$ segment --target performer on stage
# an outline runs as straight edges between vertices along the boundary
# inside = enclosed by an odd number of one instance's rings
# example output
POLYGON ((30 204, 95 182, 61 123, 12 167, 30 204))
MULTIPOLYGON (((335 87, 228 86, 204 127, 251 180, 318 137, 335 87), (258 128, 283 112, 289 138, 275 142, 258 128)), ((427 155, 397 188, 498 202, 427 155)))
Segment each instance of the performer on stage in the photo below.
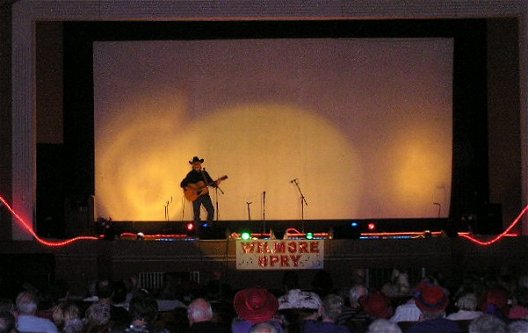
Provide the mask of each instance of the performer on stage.
POLYGON ((220 183, 222 179, 214 181, 207 172, 201 167, 204 160, 194 156, 192 160, 188 162, 192 165, 192 169, 182 181, 180 185, 184 190, 186 197, 193 203, 193 217, 196 231, 198 231, 201 226, 200 213, 200 208, 202 204, 207 212, 207 224, 211 225, 214 218, 214 209, 211 198, 208 192, 208 186, 217 187, 220 183))

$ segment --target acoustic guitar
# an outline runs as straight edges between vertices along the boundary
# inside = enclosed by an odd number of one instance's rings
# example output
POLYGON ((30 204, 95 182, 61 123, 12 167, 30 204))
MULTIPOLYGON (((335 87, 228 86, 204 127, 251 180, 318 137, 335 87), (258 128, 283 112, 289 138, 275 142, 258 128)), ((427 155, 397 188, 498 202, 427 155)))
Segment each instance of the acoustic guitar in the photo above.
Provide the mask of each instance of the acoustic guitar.
MULTIPOLYGON (((193 202, 199 198, 201 196, 205 195, 209 193, 209 189, 207 185, 204 181, 200 181, 196 183, 191 183, 187 185, 184 189, 184 195, 187 200, 193 202)), ((212 182, 215 183, 219 181, 222 181, 228 178, 228 177, 229 176, 225 175, 212 182)))

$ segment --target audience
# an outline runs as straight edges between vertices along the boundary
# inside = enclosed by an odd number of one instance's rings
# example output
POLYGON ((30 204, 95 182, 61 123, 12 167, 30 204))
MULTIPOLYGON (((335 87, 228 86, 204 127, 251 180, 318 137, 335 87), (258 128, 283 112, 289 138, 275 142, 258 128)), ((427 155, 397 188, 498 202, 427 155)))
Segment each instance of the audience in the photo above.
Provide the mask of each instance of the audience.
POLYGON ((396 323, 401 322, 415 322, 419 320, 421 314, 420 310, 417 306, 414 298, 410 298, 407 302, 396 307, 394 314, 389 320, 396 323))
POLYGON ((17 333, 16 326, 16 320, 14 316, 11 312, 5 311, 0 311, 0 333, 17 333))
POLYGON ((494 287, 489 289, 485 292, 481 306, 482 311, 486 314, 489 314, 495 316, 503 321, 507 319, 508 315, 508 293, 506 289, 499 287, 494 287))
POLYGON ((36 314, 38 307, 38 301, 36 295, 28 291, 24 291, 19 294, 16 299, 16 305, 18 313, 16 327, 19 332, 29 332, 52 333, 58 332, 56 325, 48 319, 37 317, 36 314))
POLYGON ((367 333, 402 333, 402 331, 398 325, 394 323, 384 319, 378 319, 374 321, 369 325, 367 333))
POLYGON ((62 332, 69 333, 78 333, 83 331, 84 325, 80 318, 80 310, 75 304, 63 302, 55 306, 52 313, 53 320, 56 325, 62 332))
POLYGON ((528 321, 524 320, 518 320, 520 321, 515 321, 509 324, 509 333, 524 333, 528 332, 528 321))
POLYGON ((368 295, 361 300, 360 301, 365 311, 369 316, 371 321, 378 319, 389 319, 392 315, 393 311, 391 306, 390 299, 386 295, 381 292, 373 292, 368 295))
POLYGON ((85 315, 85 333, 104 333, 110 331, 111 327, 110 305, 105 303, 94 303, 87 308, 85 315))
POLYGON ((232 323, 231 329, 233 333, 249 333, 252 326, 256 324, 265 323, 265 322, 275 327, 279 333, 284 332, 281 324, 276 317, 279 306, 277 298, 267 290, 263 288, 249 288, 241 290, 235 294, 233 302, 234 308, 237 314, 237 318, 234 319, 232 323))
MULTIPOLYGON (((96 285, 96 294, 98 298, 99 303, 107 304, 110 308, 110 318, 115 324, 125 325, 129 323, 130 317, 128 311, 122 306, 115 306, 112 300, 116 296, 114 291, 113 284, 110 280, 106 279, 98 281, 96 285)), ((126 290, 123 288, 117 296, 118 303, 124 303, 126 299, 126 290)))
POLYGON ((528 319, 528 288, 523 287, 518 289, 515 293, 515 303, 510 309, 508 313, 508 318, 512 320, 523 319, 528 319))
POLYGON ((158 314, 158 305, 156 299, 152 295, 145 293, 138 293, 130 302, 129 307, 129 311, 131 319, 130 325, 126 332, 165 332, 165 329, 158 329, 154 324, 158 314))
POLYGON ((447 316, 447 319, 454 320, 472 320, 481 316, 483 312, 479 311, 476 311, 478 302, 476 295, 472 293, 467 293, 458 298, 455 304, 459 311, 451 314, 447 316))
POLYGON ((322 320, 320 321, 312 319, 313 320, 305 320, 303 330, 304 333, 350 333, 350 329, 346 326, 342 325, 336 323, 337 319, 341 313, 343 305, 343 299, 339 296, 331 294, 326 296, 323 302, 322 307, 322 320))
MULTIPOLYGON (((179 283, 164 289, 164 295, 179 302, 180 306, 160 308, 157 299, 163 296, 161 290, 152 292, 135 289, 129 304, 125 302, 127 291, 124 281, 113 283, 105 278, 92 284, 96 298, 83 300, 83 296, 76 297, 70 296, 57 303, 57 297, 49 297, 48 289, 40 290, 28 284, 23 285, 25 290, 18 295, 15 302, 11 299, 0 299, 0 333, 56 333, 152 333, 169 332, 194 333, 345 333, 441 333, 445 332, 496 333, 528 333, 527 309, 528 287, 528 275, 523 275, 520 279, 510 270, 504 270, 497 274, 487 271, 483 274, 467 272, 459 286, 450 283, 456 299, 455 307, 448 307, 450 298, 448 289, 440 286, 437 278, 426 279, 419 283, 409 301, 400 294, 393 299, 374 289, 369 292, 362 281, 354 281, 349 293, 350 303, 346 305, 346 298, 330 293, 322 300, 316 292, 301 290, 297 272, 285 273, 283 281, 284 295, 277 298, 269 290, 262 288, 243 289, 234 294, 221 276, 197 288, 190 290, 179 283), (112 315, 113 307, 126 311, 127 318, 112 315), (405 302, 398 307, 391 319, 392 307, 405 302), (415 321, 400 320, 410 318, 415 321)), ((325 294, 330 290, 328 286, 334 286, 326 272, 320 270, 317 284, 319 293, 325 294)))
POLYGON ((276 327, 268 323, 264 322, 264 323, 257 324, 252 327, 249 332, 250 333, 278 333, 276 327))
POLYGON ((209 302, 202 298, 199 298, 192 301, 189 305, 187 310, 190 329, 190 333, 207 333, 228 332, 224 328, 220 326, 216 323, 212 321, 213 317, 213 311, 211 306, 209 302))
POLYGON ((408 333, 453 333, 462 332, 462 331, 456 322, 444 318, 445 310, 447 307, 449 300, 447 295, 443 288, 439 286, 427 283, 423 283, 419 288, 417 296, 415 298, 416 304, 421 312, 420 321, 416 323, 409 328, 408 333))
POLYGON ((303 291, 299 289, 292 289, 278 299, 279 305, 279 312, 283 315, 285 324, 287 327, 288 332, 304 332, 303 328, 314 326, 314 324, 320 317, 322 313, 322 302, 318 294, 313 292, 303 291))
POLYGON ((469 333, 508 333, 508 326, 501 320, 495 316, 487 314, 484 314, 478 318, 473 320, 469 326, 469 333))

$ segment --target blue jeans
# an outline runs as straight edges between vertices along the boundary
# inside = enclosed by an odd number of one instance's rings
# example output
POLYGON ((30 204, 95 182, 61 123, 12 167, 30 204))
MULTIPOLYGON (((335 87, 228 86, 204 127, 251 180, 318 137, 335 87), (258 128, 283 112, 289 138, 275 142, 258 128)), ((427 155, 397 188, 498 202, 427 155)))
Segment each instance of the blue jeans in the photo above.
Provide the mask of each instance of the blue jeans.
POLYGON ((212 224, 214 217, 214 209, 212 201, 210 195, 206 194, 198 197, 193 203, 193 210, 194 216, 193 218, 195 226, 195 230, 198 230, 201 221, 200 216, 200 206, 203 205, 207 212, 207 224, 210 225, 212 224))

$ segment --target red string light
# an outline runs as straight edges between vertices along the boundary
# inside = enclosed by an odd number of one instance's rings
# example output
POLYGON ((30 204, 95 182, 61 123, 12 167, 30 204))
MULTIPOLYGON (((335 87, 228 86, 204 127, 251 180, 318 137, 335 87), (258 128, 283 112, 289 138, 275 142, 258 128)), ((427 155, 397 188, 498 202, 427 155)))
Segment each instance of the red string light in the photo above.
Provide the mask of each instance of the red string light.
POLYGON ((30 235, 34 237, 36 241, 45 246, 52 247, 61 247, 66 246, 78 241, 85 240, 96 240, 99 238, 92 236, 80 236, 66 240, 62 241, 48 241, 41 238, 37 235, 31 226, 27 225, 23 218, 18 215, 2 196, 0 196, 0 202, 2 202, 8 210, 13 216, 16 220, 30 235))
MULTIPOLYGON (((98 237, 90 236, 80 236, 62 241, 48 241, 38 236, 35 232, 32 227, 27 224, 22 217, 19 216, 4 198, 0 195, 0 201, 8 210, 20 225, 39 243, 45 246, 52 247, 62 247, 70 245, 75 242, 83 240, 98 240, 98 237)), ((458 233, 459 236, 481 246, 489 246, 499 241, 505 237, 517 237, 518 235, 510 232, 514 227, 518 225, 522 218, 528 211, 528 204, 504 232, 487 241, 482 241, 467 233, 462 232, 458 233)), ((383 236, 387 237, 394 236, 423 234, 416 232, 396 232, 388 233, 364 233, 373 236, 383 236)), ((168 238, 184 238, 184 235, 171 235, 158 234, 154 235, 145 235, 145 238, 149 239, 168 238)), ((293 228, 288 228, 286 231, 286 235, 296 237, 305 235, 294 228, 293 228)), ((123 233, 122 236, 137 236, 136 234, 128 233, 123 233)), ((315 236, 327 236, 327 233, 319 233, 315 236)), ((238 236, 238 234, 234 233, 230 236, 238 236)), ((439 232, 433 232, 434 235, 441 233, 439 232)), ((269 234, 264 235, 269 236, 269 234)))
POLYGON ((483 246, 489 246, 497 242, 503 238, 508 236, 509 235, 511 230, 521 221, 523 216, 525 215, 528 210, 528 204, 520 213, 516 218, 505 231, 490 240, 486 241, 483 241, 476 238, 468 234, 458 234, 462 237, 476 244, 483 246))

